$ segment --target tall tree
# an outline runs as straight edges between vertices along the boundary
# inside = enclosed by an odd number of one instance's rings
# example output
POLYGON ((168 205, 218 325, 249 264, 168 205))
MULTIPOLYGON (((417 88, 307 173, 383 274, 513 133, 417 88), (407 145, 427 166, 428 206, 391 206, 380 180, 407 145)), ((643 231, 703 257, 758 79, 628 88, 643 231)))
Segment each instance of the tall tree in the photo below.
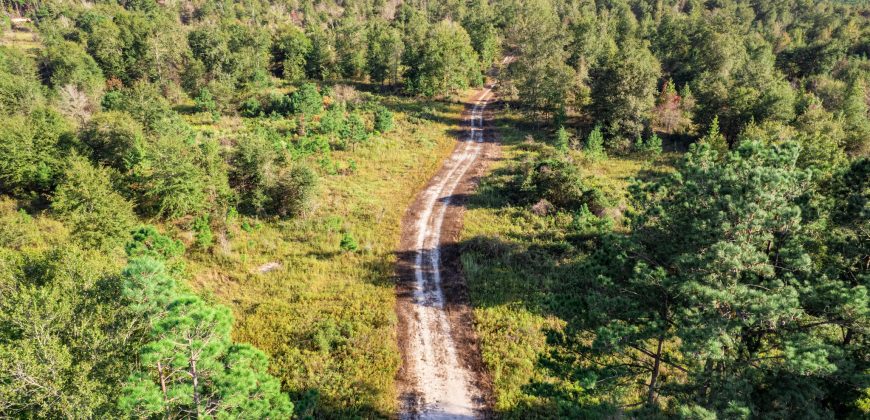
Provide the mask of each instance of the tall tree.
POLYGON ((596 339, 607 349, 638 358, 648 377, 644 379, 647 404, 655 404, 657 394, 668 392, 686 412, 733 415, 757 412, 822 416, 830 413, 812 401, 822 394, 820 387, 827 380, 847 380, 855 373, 834 364, 838 359, 823 338, 830 325, 812 306, 828 286, 825 279, 817 277, 805 238, 814 236, 811 224, 802 223, 801 202, 811 185, 810 172, 798 168, 799 147, 791 143, 767 147, 757 142, 746 142, 720 162, 708 146, 694 147, 676 174, 634 191, 631 243, 610 248, 613 252, 603 260, 606 267, 590 285, 597 292, 590 295, 591 314, 603 324, 596 339), (660 382, 662 369, 668 371, 668 382, 660 382), (624 257, 629 265, 619 266, 624 257))
MULTIPOLYGON (((142 296, 156 308, 163 311, 151 310, 151 340, 141 347, 140 357, 142 369, 128 378, 118 405, 123 412, 131 416, 195 417, 285 418, 292 415, 293 406, 286 394, 281 393, 279 382, 267 373, 268 358, 261 352, 248 345, 232 343, 230 339, 232 316, 228 308, 208 304, 197 297, 176 290, 174 296, 159 296, 166 291, 162 288, 148 287, 143 294, 134 290, 125 290, 126 295, 142 296)), ((132 269, 127 272, 145 277, 138 281, 126 283, 126 287, 136 288, 167 277, 162 274, 162 264, 148 259, 131 261, 132 269)))
POLYGON ((611 135, 629 139, 633 139, 640 135, 649 124, 655 102, 656 84, 661 71, 658 61, 645 45, 625 44, 620 48, 618 53, 605 59, 598 66, 591 68, 590 75, 592 83, 591 97, 592 101, 590 108, 593 116, 602 123, 611 135))
POLYGON ((400 32, 383 21, 376 20, 371 22, 368 32, 368 49, 367 62, 368 74, 371 80, 375 82, 382 83, 388 81, 393 84, 398 83, 399 70, 404 49, 404 45, 400 32))
POLYGON ((413 91, 426 96, 446 95, 480 82, 481 78, 478 57, 471 45, 470 39, 466 31, 457 23, 446 20, 433 25, 430 29, 423 51, 418 73, 413 75, 417 78, 411 81, 413 91))
POLYGON ((127 241, 127 235, 133 223, 134 217, 132 210, 133 205, 112 189, 109 172, 103 168, 95 168, 85 159, 76 157, 69 162, 62 181, 53 195, 51 207, 58 217, 70 227, 73 235, 87 247, 111 249, 127 241))
POLYGON ((550 0, 535 0, 531 2, 523 2, 508 32, 508 41, 517 47, 517 61, 509 68, 512 84, 517 88, 518 100, 534 113, 552 114, 564 110, 571 88, 571 82, 575 75, 573 69, 566 64, 567 53, 564 48, 567 42, 558 16, 550 0))
POLYGON ((302 30, 292 24, 279 28, 273 38, 272 51, 273 67, 276 73, 289 82, 297 82, 305 78, 305 74, 306 56, 311 52, 312 46, 311 42, 302 30))

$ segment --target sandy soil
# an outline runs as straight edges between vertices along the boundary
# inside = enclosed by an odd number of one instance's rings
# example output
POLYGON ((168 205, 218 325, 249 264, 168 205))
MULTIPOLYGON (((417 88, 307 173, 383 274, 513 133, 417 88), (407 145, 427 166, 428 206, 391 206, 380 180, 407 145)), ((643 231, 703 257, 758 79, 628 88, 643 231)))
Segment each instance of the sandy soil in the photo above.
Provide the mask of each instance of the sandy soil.
POLYGON ((399 344, 403 354, 403 365, 398 377, 402 408, 402 419, 466 419, 488 417, 491 394, 491 387, 480 356, 460 264, 457 242, 461 229, 465 198, 471 192, 490 161, 497 156, 498 147, 487 124, 489 112, 487 105, 493 101, 492 85, 487 85, 469 101, 464 117, 465 130, 452 154, 407 211, 404 220, 398 272, 400 278, 398 284, 399 344))

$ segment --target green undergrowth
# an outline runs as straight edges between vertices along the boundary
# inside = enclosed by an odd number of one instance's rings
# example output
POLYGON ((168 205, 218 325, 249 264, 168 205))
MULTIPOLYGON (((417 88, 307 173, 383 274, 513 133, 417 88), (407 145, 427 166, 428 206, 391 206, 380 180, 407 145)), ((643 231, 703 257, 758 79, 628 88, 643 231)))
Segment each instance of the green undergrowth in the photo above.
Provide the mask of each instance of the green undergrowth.
MULTIPOLYGON (((437 169, 442 159, 452 150, 463 105, 458 103, 430 102, 421 105, 417 99, 399 97, 377 97, 378 101, 394 113, 394 128, 386 134, 375 133, 365 143, 343 150, 334 150, 325 158, 323 152, 302 157, 321 177, 311 206, 298 218, 282 221, 230 215, 226 232, 217 234, 210 252, 196 253, 188 265, 194 287, 233 308, 236 319, 233 339, 253 344, 271 356, 271 371, 280 378, 296 404, 296 414, 301 418, 389 417, 395 414, 397 398, 393 381, 400 362, 397 340, 393 272, 403 213, 416 193, 437 169)), ((212 131, 219 139, 246 123, 244 118, 224 118, 210 125, 200 113, 188 116, 199 130, 212 131)))
POLYGON ((627 189, 634 179, 653 177, 668 169, 673 156, 664 155, 653 161, 634 156, 587 160, 581 151, 558 152, 549 144, 551 135, 523 124, 519 115, 509 112, 497 122, 503 144, 503 158, 494 165, 470 200, 462 234, 462 262, 468 284, 484 361, 492 377, 495 395, 495 411, 500 418, 588 418, 609 412, 608 402, 597 399, 584 391, 585 384, 583 378, 572 376, 573 369, 582 362, 566 345, 566 329, 582 309, 575 298, 577 291, 570 289, 574 279, 585 274, 580 267, 595 246, 595 239, 604 232, 625 230, 624 213, 629 210, 627 189), (595 198, 577 208, 548 208, 523 179, 525 168, 553 160, 566 160, 578 168, 586 195, 595 198), (588 209, 598 207, 598 217, 588 209))

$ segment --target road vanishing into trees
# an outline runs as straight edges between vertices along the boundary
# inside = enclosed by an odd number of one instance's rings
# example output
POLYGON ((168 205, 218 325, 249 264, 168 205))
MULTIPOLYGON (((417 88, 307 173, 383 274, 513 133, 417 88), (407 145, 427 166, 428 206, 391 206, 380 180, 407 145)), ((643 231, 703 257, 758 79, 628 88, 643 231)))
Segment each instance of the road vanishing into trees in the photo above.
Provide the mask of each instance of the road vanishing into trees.
POLYGON ((399 379, 402 403, 402 419, 468 419, 485 416, 490 393, 474 332, 471 310, 468 306, 456 242, 461 230, 464 197, 474 189, 475 181, 485 170, 487 159, 497 153, 497 144, 486 136, 485 118, 488 104, 493 100, 494 81, 479 91, 471 101, 464 122, 466 129, 452 154, 417 198, 405 217, 400 262, 400 274, 398 311, 400 320, 400 344, 403 354, 403 365, 399 379))

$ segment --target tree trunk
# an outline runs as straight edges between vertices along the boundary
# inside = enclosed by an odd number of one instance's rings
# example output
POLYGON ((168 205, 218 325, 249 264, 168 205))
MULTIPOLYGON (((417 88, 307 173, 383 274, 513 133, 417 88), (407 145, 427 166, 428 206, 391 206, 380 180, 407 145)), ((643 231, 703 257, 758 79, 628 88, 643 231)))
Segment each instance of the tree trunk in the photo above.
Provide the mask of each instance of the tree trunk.
POLYGON ((167 401, 167 396, 166 379, 163 367, 161 362, 157 362, 157 368, 161 389, 164 403, 168 402, 167 401))
POLYGON ((657 397, 656 389, 658 378, 660 374, 660 369, 662 353, 663 343, 664 340, 661 336, 658 340, 657 348, 654 359, 654 364, 652 369, 650 382, 648 392, 647 404, 652 406, 655 402, 657 397))
MULTIPOLYGON (((191 354, 189 359, 190 373, 192 379, 192 383, 193 399, 195 406, 194 418, 199 419, 201 407, 200 402, 200 397, 198 387, 198 374, 196 366, 197 361, 197 357, 193 354, 191 354)), ((192 343, 188 345, 192 347, 192 343)))

